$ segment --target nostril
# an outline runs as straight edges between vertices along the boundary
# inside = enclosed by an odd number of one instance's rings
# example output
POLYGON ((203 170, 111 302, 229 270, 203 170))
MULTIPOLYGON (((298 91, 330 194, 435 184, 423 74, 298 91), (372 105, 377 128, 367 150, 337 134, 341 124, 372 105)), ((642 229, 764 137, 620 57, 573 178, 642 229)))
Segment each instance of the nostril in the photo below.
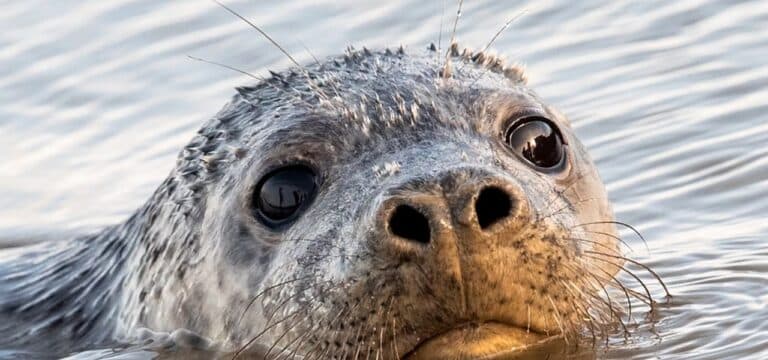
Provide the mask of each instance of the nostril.
POLYGON ((391 233, 400 237, 417 242, 427 244, 430 240, 430 228, 428 219, 421 213, 413 207, 406 205, 399 205, 393 212, 389 221, 389 226, 391 233))
POLYGON ((480 193, 475 203, 475 209, 479 225, 483 230, 510 215, 513 205, 512 200, 507 192, 497 187, 485 187, 480 193))

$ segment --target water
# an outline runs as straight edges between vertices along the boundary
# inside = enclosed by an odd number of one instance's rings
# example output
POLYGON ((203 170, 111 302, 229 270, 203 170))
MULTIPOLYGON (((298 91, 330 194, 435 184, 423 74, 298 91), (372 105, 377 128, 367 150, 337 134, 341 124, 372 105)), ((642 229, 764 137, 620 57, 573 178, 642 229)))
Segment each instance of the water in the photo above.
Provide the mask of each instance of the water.
MULTIPOLYGON (((533 88, 568 115, 599 166, 619 219, 634 225, 647 237, 648 250, 637 240, 630 256, 651 266, 665 279, 674 297, 651 319, 640 318, 636 336, 627 341, 612 338, 607 349, 600 347, 597 357, 624 359, 761 359, 768 358, 768 231, 768 94, 768 7, 762 2, 709 1, 581 2, 560 1, 514 2, 467 1, 457 32, 461 44, 480 49, 509 18, 527 10, 493 46, 501 53, 526 63, 533 88)), ((0 1, 0 147, 4 151, 0 167, 0 244, 15 245, 87 231, 121 221, 143 202, 170 170, 177 152, 200 125, 229 99, 235 86, 251 82, 247 76, 188 59, 187 54, 229 64, 257 74, 289 66, 288 60, 249 28, 209 1, 124 0, 104 2, 54 1, 0 1)), ((312 60, 305 47, 318 57, 339 53, 349 44, 373 47, 405 45, 414 50, 437 40, 443 10, 441 1, 342 2, 290 1, 264 3, 231 0, 227 3, 263 27, 303 63, 312 60)), ((456 5, 448 1, 443 28, 451 27, 456 5)), ((652 287, 655 297, 664 295, 658 287, 652 287)))

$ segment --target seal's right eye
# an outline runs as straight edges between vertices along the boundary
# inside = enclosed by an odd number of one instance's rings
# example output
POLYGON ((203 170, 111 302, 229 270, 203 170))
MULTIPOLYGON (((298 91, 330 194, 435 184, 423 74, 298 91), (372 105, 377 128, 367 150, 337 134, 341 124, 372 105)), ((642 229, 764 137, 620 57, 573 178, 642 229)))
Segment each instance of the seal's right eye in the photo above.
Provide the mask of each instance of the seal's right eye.
POLYGON ((317 177, 314 171, 308 167, 300 165, 292 165, 272 171, 263 177, 253 194, 252 204, 256 217, 268 227, 275 228, 295 220, 299 213, 305 209, 313 199, 318 189, 317 177))
POLYGON ((548 119, 537 116, 533 116, 517 120, 507 130, 505 136, 507 146, 534 166, 540 169, 551 169, 556 167, 561 164, 564 158, 564 143, 561 136, 554 126, 548 119))

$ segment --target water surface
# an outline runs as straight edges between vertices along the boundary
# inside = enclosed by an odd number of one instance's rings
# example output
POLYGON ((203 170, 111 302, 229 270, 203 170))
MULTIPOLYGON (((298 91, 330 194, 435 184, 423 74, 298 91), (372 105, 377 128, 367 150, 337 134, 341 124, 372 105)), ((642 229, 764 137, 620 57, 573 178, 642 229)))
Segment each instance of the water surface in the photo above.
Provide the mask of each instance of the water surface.
MULTIPOLYGON (((525 2, 468 0, 456 33, 460 44, 480 49, 507 20, 525 11, 493 46, 498 53, 526 64, 531 84, 543 97, 567 114, 597 163, 614 204, 618 219, 634 225, 646 236, 648 250, 639 240, 630 240, 634 250, 628 255, 653 267, 668 284, 674 297, 651 316, 638 315, 635 336, 626 341, 620 336, 597 348, 596 357, 622 359, 766 359, 768 350, 768 148, 768 5, 758 1, 590 1, 575 3, 563 0, 525 2)), ((248 76, 188 59, 191 54, 258 74, 290 65, 287 59, 248 27, 209 1, 153 1, 143 0, 79 1, 0 1, 0 127, 0 244, 7 246, 87 232, 123 220, 148 197, 173 166, 176 154, 205 119, 213 115, 233 94, 233 87, 250 83, 248 76)), ((348 45, 378 47, 403 45, 415 51, 438 39, 441 19, 446 32, 455 13, 455 3, 436 0, 372 2, 294 0, 277 2, 231 1, 226 2, 260 25, 303 62, 319 57, 340 53, 348 45)), ((80 358, 107 357, 105 352, 78 354, 80 358)), ((654 296, 664 297, 659 286, 650 286, 654 296)), ((124 356, 150 356, 137 351, 124 356)))

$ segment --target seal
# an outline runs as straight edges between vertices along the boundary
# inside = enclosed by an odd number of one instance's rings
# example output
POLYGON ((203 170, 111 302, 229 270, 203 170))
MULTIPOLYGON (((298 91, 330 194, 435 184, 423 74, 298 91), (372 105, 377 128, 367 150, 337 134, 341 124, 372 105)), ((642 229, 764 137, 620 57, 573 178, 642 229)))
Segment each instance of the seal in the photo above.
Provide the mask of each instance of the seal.
POLYGON ((527 87, 523 70, 485 52, 462 51, 454 43, 444 57, 433 45, 426 51, 350 49, 343 55, 278 73, 251 86, 241 87, 227 105, 202 127, 180 153, 174 169, 145 204, 123 223, 91 235, 5 251, 0 259, 0 348, 32 348, 66 352, 105 346, 130 338, 141 328, 169 332, 183 328, 238 354, 259 349, 265 357, 414 359, 490 357, 522 349, 555 336, 574 338, 586 333, 600 335, 621 320, 620 306, 604 288, 624 286, 614 276, 624 265, 611 209, 599 174, 566 118, 527 87))

